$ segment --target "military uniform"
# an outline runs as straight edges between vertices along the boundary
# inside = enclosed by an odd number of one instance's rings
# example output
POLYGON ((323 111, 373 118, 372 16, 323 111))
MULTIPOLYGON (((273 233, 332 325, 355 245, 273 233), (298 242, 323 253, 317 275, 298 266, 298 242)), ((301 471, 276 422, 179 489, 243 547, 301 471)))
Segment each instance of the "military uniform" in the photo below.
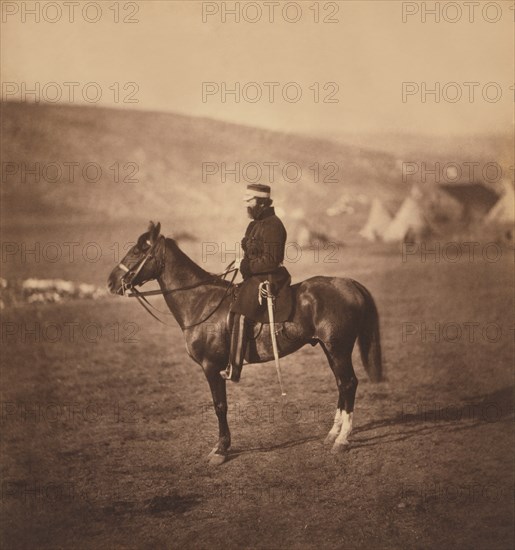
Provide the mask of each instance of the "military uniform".
MULTIPOLYGON (((266 301, 259 305, 258 299, 259 285, 267 279, 271 284, 272 293, 277 297, 283 288, 288 287, 292 279, 283 264, 287 234, 285 227, 276 215, 273 207, 266 207, 261 213, 258 219, 251 222, 248 227, 241 243, 244 254, 240 267, 240 271, 244 280, 238 290, 237 297, 231 309, 232 312, 241 314, 256 322, 268 322, 268 315, 266 301)), ((282 319, 281 311, 276 314, 276 321, 281 323, 282 319)))
MULTIPOLYGON (((274 310, 277 314, 275 321, 280 322, 285 320, 291 308, 291 297, 289 292, 285 292, 289 287, 292 278, 283 264, 287 234, 285 227, 276 215, 273 207, 264 205, 249 226, 241 243, 244 255, 239 268, 244 281, 238 286, 236 298, 231 307, 230 323, 231 343, 229 366, 226 371, 221 372, 222 377, 236 382, 239 380, 249 335, 255 322, 269 323, 266 299, 259 303, 259 285, 265 281, 270 281, 272 294, 277 297, 274 310)), ((247 188, 247 201, 270 198, 270 187, 262 184, 250 184, 247 188)))

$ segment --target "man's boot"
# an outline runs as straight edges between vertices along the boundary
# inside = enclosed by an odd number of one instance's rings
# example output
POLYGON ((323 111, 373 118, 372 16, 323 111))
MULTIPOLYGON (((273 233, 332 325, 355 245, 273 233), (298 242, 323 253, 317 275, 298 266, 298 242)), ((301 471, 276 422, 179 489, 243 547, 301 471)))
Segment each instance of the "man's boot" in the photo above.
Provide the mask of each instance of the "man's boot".
POLYGON ((231 325, 231 332, 230 351, 229 364, 226 370, 219 373, 226 380, 230 380, 234 382, 239 382, 244 359, 245 355, 247 342, 246 327, 247 324, 244 316, 237 313, 231 313, 232 320, 231 325))

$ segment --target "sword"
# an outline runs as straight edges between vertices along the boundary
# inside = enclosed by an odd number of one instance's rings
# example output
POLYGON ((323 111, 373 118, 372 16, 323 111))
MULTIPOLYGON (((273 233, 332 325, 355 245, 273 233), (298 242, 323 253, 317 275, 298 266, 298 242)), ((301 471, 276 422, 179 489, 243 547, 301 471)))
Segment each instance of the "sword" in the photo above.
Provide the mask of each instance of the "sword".
POLYGON ((267 299, 267 303, 271 338, 277 374, 282 396, 286 396, 283 386, 281 370, 280 368, 279 355, 277 344, 274 322, 274 312, 273 295, 271 294, 269 281, 265 281, 259 285, 259 302, 261 305, 263 297, 267 299))

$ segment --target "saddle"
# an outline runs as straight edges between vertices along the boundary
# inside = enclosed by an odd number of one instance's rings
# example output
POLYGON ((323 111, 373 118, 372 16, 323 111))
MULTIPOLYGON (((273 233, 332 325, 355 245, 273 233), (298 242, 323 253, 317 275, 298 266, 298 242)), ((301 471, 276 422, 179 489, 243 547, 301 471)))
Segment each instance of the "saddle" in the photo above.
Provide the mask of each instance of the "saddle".
POLYGON ((274 319, 275 323, 282 323, 292 319, 294 312, 294 307, 293 290, 290 285, 291 281, 291 277, 285 267, 281 267, 273 273, 265 274, 257 274, 248 278, 241 283, 235 286, 232 296, 233 300, 230 308, 231 312, 238 313, 257 323, 268 324, 269 322, 267 304, 265 299, 261 304, 258 299, 260 284, 267 280, 271 283, 272 293, 274 296, 274 319))

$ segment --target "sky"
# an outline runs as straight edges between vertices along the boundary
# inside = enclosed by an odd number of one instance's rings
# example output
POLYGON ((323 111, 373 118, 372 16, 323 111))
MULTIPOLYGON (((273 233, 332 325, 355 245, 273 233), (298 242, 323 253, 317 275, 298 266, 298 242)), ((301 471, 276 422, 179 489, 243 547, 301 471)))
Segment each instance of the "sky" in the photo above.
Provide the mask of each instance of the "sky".
POLYGON ((385 0, 268 2, 124 1, 75 2, 72 23, 71 6, 61 2, 11 2, 2 0, 1 48, 2 99, 31 102, 35 98, 22 89, 35 89, 41 103, 49 103, 61 94, 61 102, 70 104, 72 87, 75 94, 72 102, 131 109, 169 111, 291 132, 333 136, 355 133, 393 132, 438 135, 478 134, 512 131, 514 116, 514 63, 513 2, 405 2, 385 0), (227 10, 238 8, 239 23, 227 10), (240 91, 223 95, 223 86, 240 91), (438 15, 429 13, 439 5, 438 15), (423 93, 424 87, 437 93, 423 93))

